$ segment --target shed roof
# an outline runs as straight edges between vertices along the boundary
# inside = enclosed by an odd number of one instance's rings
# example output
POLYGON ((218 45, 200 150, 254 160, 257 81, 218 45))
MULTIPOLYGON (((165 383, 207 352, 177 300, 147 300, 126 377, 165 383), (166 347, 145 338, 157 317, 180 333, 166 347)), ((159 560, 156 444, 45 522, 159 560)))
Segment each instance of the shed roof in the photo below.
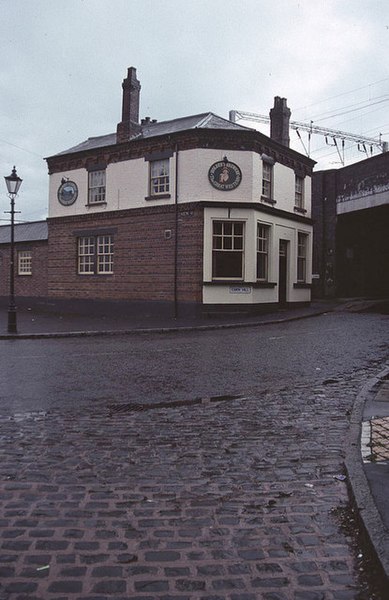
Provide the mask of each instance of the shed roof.
MULTIPOLYGON (((45 241, 48 239, 48 233, 47 220, 23 223, 16 223, 14 230, 14 242, 20 242, 45 241)), ((11 236, 11 225, 2 225, 0 228, 0 244, 9 244, 11 236)))

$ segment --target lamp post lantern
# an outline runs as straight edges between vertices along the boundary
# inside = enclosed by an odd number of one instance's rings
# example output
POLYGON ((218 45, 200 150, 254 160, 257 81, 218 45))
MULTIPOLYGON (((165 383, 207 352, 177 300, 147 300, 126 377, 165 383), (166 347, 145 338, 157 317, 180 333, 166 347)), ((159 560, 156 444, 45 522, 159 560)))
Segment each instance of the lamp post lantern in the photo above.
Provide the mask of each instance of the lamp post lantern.
POLYGON ((11 201, 11 210, 5 212, 10 212, 11 218, 11 228, 10 251, 10 286, 9 297, 8 320, 8 333, 17 333, 17 320, 15 300, 14 289, 14 227, 15 203, 15 198, 18 192, 22 182, 22 179, 18 177, 15 166, 14 165, 11 175, 4 177, 6 184, 9 197, 11 201))

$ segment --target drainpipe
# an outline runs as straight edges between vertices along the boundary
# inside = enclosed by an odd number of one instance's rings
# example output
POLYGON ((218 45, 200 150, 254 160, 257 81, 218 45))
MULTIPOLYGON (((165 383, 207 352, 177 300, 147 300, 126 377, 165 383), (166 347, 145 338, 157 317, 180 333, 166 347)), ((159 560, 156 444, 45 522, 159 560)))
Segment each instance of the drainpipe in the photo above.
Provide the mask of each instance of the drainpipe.
POLYGON ((322 199, 322 267, 321 271, 322 279, 322 294, 324 298, 327 296, 326 281, 326 268, 327 246, 327 233, 326 214, 327 198, 324 192, 322 199))
POLYGON ((178 218, 179 214, 178 209, 178 176, 179 154, 179 150, 178 143, 176 143, 175 148, 175 238, 174 261, 174 319, 177 319, 178 315, 178 224, 179 220, 178 218))

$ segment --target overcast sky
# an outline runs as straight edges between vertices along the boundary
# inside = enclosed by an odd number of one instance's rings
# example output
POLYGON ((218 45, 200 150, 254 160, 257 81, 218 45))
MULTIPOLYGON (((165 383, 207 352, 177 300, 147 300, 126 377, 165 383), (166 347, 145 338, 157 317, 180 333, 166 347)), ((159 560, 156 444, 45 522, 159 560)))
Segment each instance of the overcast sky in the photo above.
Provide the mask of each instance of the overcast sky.
MULTIPOLYGON (((122 82, 129 66, 135 66, 142 87, 140 114, 161 121, 210 110, 227 119, 231 109, 268 115, 276 95, 286 97, 292 113, 291 121, 313 121, 315 125, 375 138, 381 133, 389 142, 389 0, 0 0, 1 15, 0 60, 1 109, 0 114, 0 155, 1 175, 9 175, 14 164, 23 182, 16 202, 20 220, 35 220, 47 217, 48 189, 47 165, 43 158, 69 148, 90 137, 114 132, 121 118, 122 82)), ((335 168, 341 165, 336 149, 326 144, 325 137, 313 136, 311 143, 311 157, 319 162, 316 168, 335 168)), ((366 157, 354 144, 346 143, 346 164, 366 157)), ((4 181, 0 190, 0 218, 8 218, 2 212, 10 208, 4 181)), ((304 154, 304 147, 295 134, 291 134, 291 146, 304 154)), ((269 135, 269 125, 256 125, 269 135)), ((242 125, 256 126, 246 121, 239 121, 242 125)), ((308 142, 301 131, 306 148, 308 142)))

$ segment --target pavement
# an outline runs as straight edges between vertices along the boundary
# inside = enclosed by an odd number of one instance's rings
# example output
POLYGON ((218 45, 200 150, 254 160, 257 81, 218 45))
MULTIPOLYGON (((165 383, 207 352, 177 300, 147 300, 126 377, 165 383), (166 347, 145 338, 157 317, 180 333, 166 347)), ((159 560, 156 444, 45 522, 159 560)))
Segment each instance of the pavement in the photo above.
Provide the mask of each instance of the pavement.
POLYGON ((388 366, 363 386, 355 401, 350 421, 350 427, 347 445, 345 465, 350 489, 367 537, 389 583, 389 368, 388 366))
POLYGON ((21 306, 17 311, 17 334, 7 334, 7 307, 0 304, 0 323, 4 324, 0 332, 0 339, 56 337, 107 335, 172 331, 185 331, 193 329, 204 330, 243 327, 249 327, 317 316, 337 308, 340 303, 332 301, 314 302, 309 306, 291 309, 284 308, 258 316, 249 316, 231 313, 202 317, 179 316, 175 318, 164 313, 159 315, 146 312, 131 313, 129 314, 117 313, 113 310, 94 314, 87 314, 79 312, 59 311, 44 305, 21 306))
MULTIPOLYGON (((389 365, 365 384, 356 398, 350 420, 350 425, 346 447, 345 476, 365 533, 367 541, 371 546, 381 566, 384 578, 389 582, 389 388, 389 365)), ((159 333, 179 331, 252 327, 314 317, 331 311, 348 310, 354 312, 369 310, 382 311, 382 303, 361 301, 332 300, 334 301, 313 302, 308 308, 286 309, 255 317, 229 316, 199 319, 189 318, 175 318, 142 315, 125 317, 72 314, 26 307, 18 310, 18 334, 0 333, 1 340, 35 339, 57 337, 116 335, 159 333)), ((7 310, 0 307, 0 319, 6 330, 7 310)), ((387 303, 383 312, 387 314, 387 303)))

